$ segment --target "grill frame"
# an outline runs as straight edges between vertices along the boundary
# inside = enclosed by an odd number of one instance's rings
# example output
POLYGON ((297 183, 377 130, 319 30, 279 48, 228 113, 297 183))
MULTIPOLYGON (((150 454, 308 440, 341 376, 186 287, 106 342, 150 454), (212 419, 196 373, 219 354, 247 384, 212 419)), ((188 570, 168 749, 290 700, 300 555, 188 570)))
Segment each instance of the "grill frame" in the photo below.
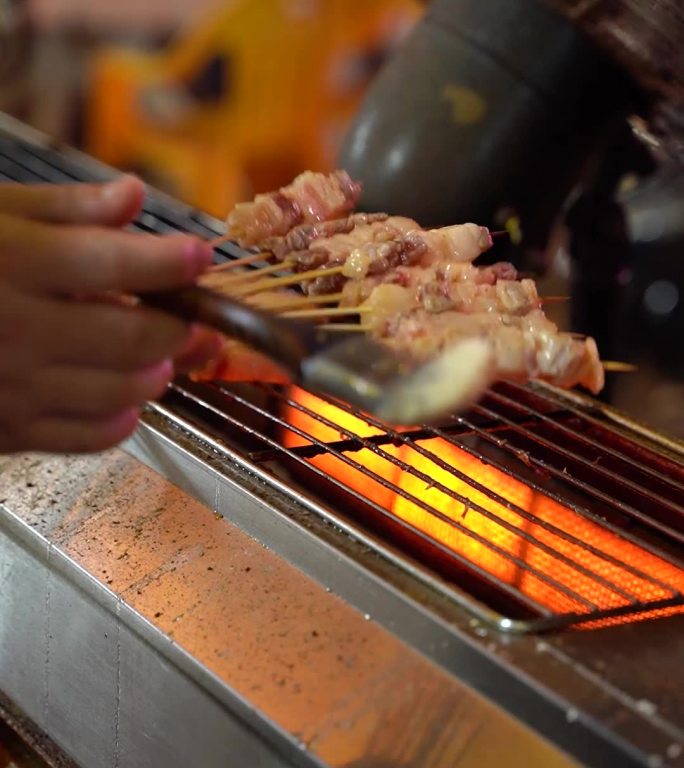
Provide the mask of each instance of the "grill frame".
MULTIPOLYGON (((654 610, 684 605, 684 596, 681 591, 673 590, 671 597, 658 601, 638 602, 612 609, 590 609, 588 613, 568 613, 551 615, 538 605, 527 606, 540 612, 540 617, 522 620, 500 612, 461 589, 453 583, 449 583, 420 562, 379 538, 356 521, 343 519, 339 512, 321 503, 319 499, 304 495, 291 485, 280 481, 276 475, 264 469, 265 454, 244 453, 234 449, 222 439, 222 430, 209 428, 202 421, 180 417, 177 411, 163 403, 149 405, 148 414, 156 414, 168 419, 249 472, 261 478, 320 516, 411 575, 422 583, 460 607, 467 609, 476 619, 496 628, 500 632, 519 634, 536 633, 619 616, 638 616, 654 610)), ((111 176, 113 171, 63 147, 45 147, 45 151, 59 149, 59 167, 39 156, 43 142, 35 137, 37 146, 28 141, 9 155, 0 141, 0 176, 20 178, 31 181, 60 181, 99 179, 111 176), (75 170, 69 170, 71 161, 75 170)), ((679 443, 650 432, 647 427, 635 427, 630 419, 578 395, 560 392, 549 387, 518 388, 518 393, 544 392, 549 402, 554 401, 555 406, 602 425, 619 425, 615 432, 642 446, 643 450, 657 453, 667 460, 681 461, 684 451, 679 443)), ((144 231, 189 231, 202 236, 212 236, 221 232, 220 225, 211 218, 173 203, 172 207, 166 208, 163 195, 150 197, 136 227, 144 231)), ((212 389, 207 385, 196 385, 191 391, 178 383, 173 386, 173 392, 195 408, 199 407, 237 426, 243 433, 255 435, 248 425, 215 408, 209 399, 203 401, 202 394, 212 389)), ((402 438, 398 432, 387 432, 379 439, 359 439, 348 433, 346 437, 360 448, 367 448, 383 454, 382 443, 390 443, 402 438)), ((472 415, 456 420, 462 428, 502 448, 500 442, 491 429, 484 429, 474 421, 472 415)), ((520 423, 492 411, 489 406, 478 405, 474 412, 498 422, 497 428, 520 432, 520 423)), ((426 429, 422 430, 426 437, 441 437, 474 455, 479 455, 469 445, 455 438, 453 434, 442 429, 426 429)), ((261 436, 269 447, 271 457, 277 452, 291 460, 305 462, 300 455, 308 450, 284 449, 266 436, 261 436)), ((244 252, 230 244, 224 244, 217 252, 220 259, 240 257, 244 252)), ((540 484, 524 480, 535 490, 568 506, 568 499, 555 496, 540 484)), ((545 466, 542 460, 528 456, 538 468, 548 472, 558 480, 559 470, 552 466, 545 466)), ((475 511, 478 507, 464 497, 460 497, 443 485, 440 489, 475 511)), ((597 518, 590 509, 572 505, 574 512, 596 522, 597 518)), ((516 514, 527 512, 497 496, 494 501, 507 507, 516 514)), ((533 413, 528 410, 525 419, 531 415, 538 421, 549 422, 551 417, 541 411, 533 413)), ((521 479, 508 464, 496 464, 497 468, 515 478, 521 479)), ((620 510, 645 520, 639 510, 622 506, 620 510)), ((508 396, 495 393, 489 397, 503 399, 509 407, 516 405, 508 396)), ((568 458, 586 464, 587 460, 575 453, 566 451, 568 458)), ((600 447, 596 442, 574 432, 571 436, 600 447)), ((347 453, 333 448, 342 460, 354 462, 347 453)), ((529 524, 547 527, 547 523, 539 519, 528 519, 529 524)), ((560 472, 564 481, 577 485, 578 481, 560 472)), ((332 447, 321 443, 316 450, 330 452, 332 447)), ((246 397, 237 400, 243 408, 250 404, 246 397)), ((493 586, 506 592, 506 585, 500 583, 493 586)), ((631 568, 633 575, 644 576, 635 573, 629 564, 621 563, 621 567, 631 568)), ((323 475, 307 463, 308 471, 323 475)), ((225 387, 213 388, 225 395, 227 391, 225 387)), ((513 530, 513 534, 526 536, 525 531, 513 530)), ((491 576, 481 571, 480 576, 490 581, 491 576)), ((586 491, 588 486, 579 481, 580 490, 586 491)), ((377 514, 388 515, 387 511, 376 508, 377 514)), ((462 531, 470 534, 469 529, 457 523, 462 531)), ((389 461, 396 464, 397 460, 384 453, 389 461)), ((257 415, 274 417, 263 410, 257 415)), ((523 560, 515 565, 527 569, 523 560)), ((603 467, 598 467, 599 474, 607 474, 603 467)), ((395 524, 407 525, 395 517, 395 524)), ((662 556, 649 545, 649 551, 662 556)), ((487 539, 481 539, 480 544, 488 545, 487 539)), ((477 490, 492 494, 481 486, 477 490)), ((520 601, 521 592, 513 596, 520 601)), ((678 512, 684 520, 684 509, 678 512)), ((624 536, 624 532, 616 529, 618 535, 624 536)), ((354 469, 365 471, 359 464, 354 469)), ((480 514, 488 514, 486 510, 480 509, 480 514)), ((605 559, 605 553, 595 553, 605 559)), ((544 579, 548 581, 546 574, 539 574, 544 579)), ((356 415, 353 410, 346 408, 352 415, 356 415)), ((615 457, 616 452, 611 448, 610 452, 615 457)), ((683 532, 679 541, 684 541, 683 532)), ((538 542, 531 541, 536 547, 538 542)))
MULTIPOLYGON (((291 483, 280 481, 276 475, 267 471, 259 461, 250 460, 249 456, 237 451, 224 440, 222 430, 208 429, 207 425, 181 415, 176 405, 150 404, 150 411, 163 417, 179 426, 185 431, 249 473, 276 487, 297 502, 352 537, 363 546, 371 549, 456 605, 467 610, 477 620, 503 633, 520 634, 535 634, 623 615, 635 615, 682 604, 681 592, 671 600, 620 609, 598 611, 585 615, 551 615, 529 620, 517 620, 496 611, 452 583, 447 582, 424 565, 355 521, 341 515, 338 509, 333 509, 312 495, 299 492, 291 483)), ((244 426, 240 420, 217 408, 201 395, 207 391, 207 385, 190 385, 187 389, 175 383, 174 392, 192 403, 214 413, 227 423, 234 421, 240 428, 244 426)), ((299 460, 293 450, 280 447, 275 439, 264 436, 264 441, 271 443, 272 448, 280 454, 299 460)), ((322 471, 307 465, 307 469, 321 477, 325 476, 322 471)), ((246 405, 247 399, 238 395, 235 399, 242 406, 246 405)), ((373 443, 361 440, 362 447, 369 447, 373 443)), ((252 436, 257 431, 252 428, 248 428, 252 436)), ((267 413, 265 409, 259 409, 262 416, 267 413)), ((333 484, 340 484, 334 480, 329 480, 333 484)))

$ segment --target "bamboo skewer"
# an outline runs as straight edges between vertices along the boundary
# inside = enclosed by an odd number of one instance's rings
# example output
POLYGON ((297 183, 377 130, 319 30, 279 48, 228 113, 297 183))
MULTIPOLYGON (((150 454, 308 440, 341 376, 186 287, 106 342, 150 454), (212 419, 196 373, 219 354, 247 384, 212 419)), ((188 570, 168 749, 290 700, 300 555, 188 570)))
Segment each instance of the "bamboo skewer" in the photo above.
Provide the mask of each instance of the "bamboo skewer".
MULTIPOLYGON (((311 296, 301 297, 308 303, 319 303, 324 304, 339 301, 342 296, 342 293, 332 293, 327 296, 311 296)), ((362 304, 358 306, 340 307, 338 314, 357 312, 363 314, 372 310, 370 306, 362 304)), ((323 306, 316 310, 322 314, 330 314, 330 310, 326 310, 323 306)), ((560 300, 565 298, 563 295, 556 297, 551 297, 560 300)), ((575 334, 580 338, 587 338, 581 334, 575 334)), ((293 312, 297 311, 293 308, 293 312)), ((311 317, 315 317, 312 313, 311 317)))
MULTIPOLYGON (((317 326, 320 329, 328 331, 345 332, 359 332, 357 333, 367 332, 372 330, 372 326, 368 325, 351 323, 324 323, 317 326)), ((627 373, 637 371, 638 367, 632 364, 619 361, 601 361, 601 364, 606 372, 614 372, 627 373)))
POLYGON ((232 241, 234 239, 229 235, 226 234, 216 237, 209 241, 210 245, 214 247, 218 247, 224 243, 232 241))
POLYGON ((330 324, 318 324, 317 327, 322 330, 337 332, 353 332, 364 333, 373 329, 370 325, 366 325, 351 323, 332 323, 330 324))
POLYGON ((237 267, 246 266, 263 261, 267 261, 272 258, 272 254, 265 252, 260 252, 233 260, 229 260, 223 263, 211 267, 208 272, 209 274, 218 273, 236 268, 237 267))
POLYGON ((287 310, 279 313, 285 317, 303 319, 324 319, 330 317, 353 315, 363 315, 372 312, 373 308, 369 306, 354 306, 350 307, 341 307, 327 308, 323 307, 310 309, 287 310))
POLYGON ((622 362, 618 361, 602 361, 603 368, 607 372, 634 372, 638 370, 638 367, 632 364, 622 362))
POLYGON ((238 285, 236 288, 235 296, 243 297, 258 293, 272 290, 276 288, 292 285, 321 277, 330 276, 341 274, 344 266, 340 265, 332 268, 323 268, 261 281, 244 286, 238 285))
MULTIPOLYGON (((255 294, 246 298, 250 303, 259 304, 267 308, 272 307, 274 311, 280 312, 289 311, 293 311, 310 308, 317 308, 318 305, 323 305, 336 303, 342 298, 342 294, 313 295, 309 296, 293 294, 291 298, 283 294, 271 293, 269 294, 255 294), (282 298, 282 301, 274 301, 275 297, 282 298)), ((320 310, 324 307, 318 307, 320 310)))
POLYGON ((242 282, 252 280, 259 280, 261 277, 282 271, 286 272, 288 267, 291 266, 291 262, 283 262, 256 269, 239 271, 235 273, 226 274, 222 273, 207 273, 207 277, 211 276, 213 282, 221 281, 231 286, 236 282, 242 282))
POLYGON ((343 295, 342 293, 334 293, 330 294, 293 296, 291 303, 287 304, 283 304, 290 310, 302 309, 313 305, 322 304, 336 304, 342 299, 343 295))

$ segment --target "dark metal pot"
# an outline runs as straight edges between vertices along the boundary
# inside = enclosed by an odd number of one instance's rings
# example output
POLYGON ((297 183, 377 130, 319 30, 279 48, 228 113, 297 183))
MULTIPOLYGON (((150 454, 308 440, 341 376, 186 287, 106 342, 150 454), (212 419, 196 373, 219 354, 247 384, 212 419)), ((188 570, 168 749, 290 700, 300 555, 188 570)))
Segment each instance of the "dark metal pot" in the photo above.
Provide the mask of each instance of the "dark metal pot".
POLYGON ((608 128, 623 120, 633 102, 632 84, 567 20, 536 0, 434 0, 423 18, 376 78, 346 138, 340 160, 342 166, 365 183, 361 207, 412 216, 427 227, 471 220, 497 228, 520 219, 525 245, 543 247, 550 226, 591 150, 597 147, 608 128))

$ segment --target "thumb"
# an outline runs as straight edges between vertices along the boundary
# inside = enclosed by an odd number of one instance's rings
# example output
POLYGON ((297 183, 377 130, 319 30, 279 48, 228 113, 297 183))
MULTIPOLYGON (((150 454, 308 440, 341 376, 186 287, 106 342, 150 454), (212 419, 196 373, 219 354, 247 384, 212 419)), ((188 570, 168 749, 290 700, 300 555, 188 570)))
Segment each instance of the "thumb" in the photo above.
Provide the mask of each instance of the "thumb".
POLYGON ((134 176, 123 176, 116 180, 102 184, 89 184, 81 183, 56 185, 46 184, 0 184, 0 213, 18 216, 54 224, 121 226, 131 221, 141 208, 145 192, 144 184, 134 176))

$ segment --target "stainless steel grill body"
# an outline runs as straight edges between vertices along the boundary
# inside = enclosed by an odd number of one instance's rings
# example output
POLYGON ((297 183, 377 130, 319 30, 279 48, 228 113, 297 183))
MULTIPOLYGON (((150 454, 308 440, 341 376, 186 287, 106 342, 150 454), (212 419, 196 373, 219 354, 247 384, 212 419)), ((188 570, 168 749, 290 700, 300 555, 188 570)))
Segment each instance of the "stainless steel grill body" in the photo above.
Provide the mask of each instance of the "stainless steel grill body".
MULTIPOLYGON (((681 607, 682 495, 684 476, 679 448, 583 401, 543 388, 497 387, 473 413, 430 430, 395 433, 383 426, 369 439, 338 426, 339 440, 308 439, 310 444, 283 449, 284 406, 322 420, 276 387, 206 387, 180 381, 162 403, 151 406, 127 453, 77 460, 22 457, 3 460, 0 564, 4 578, 0 606, 5 642, 0 648, 0 690, 68 752, 88 765, 159 765, 181 765, 191 748, 203 749, 201 765, 479 765, 520 755, 523 764, 570 765, 552 744, 587 765, 683 765, 682 615, 585 631, 576 628, 609 617, 641 617, 650 610, 681 607), (432 488, 435 481, 405 458, 413 453, 439 466, 426 440, 438 438, 524 482, 535 492, 561 503, 572 516, 637 547, 668 566, 661 574, 626 556, 605 551, 566 526, 538 515, 470 477, 461 478, 495 505, 475 503, 440 477, 437 490, 539 553, 536 566, 459 520, 442 520, 515 569, 516 578, 505 581, 467 557, 428 540, 421 531, 311 463, 319 455, 331 456, 404 498, 405 489, 375 475, 354 459, 363 448, 432 488), (568 601, 573 610, 553 609, 521 588, 521 579, 531 575, 568 601), (563 567, 612 596, 610 608, 560 578, 563 567), (19 657, 33 673, 17 674, 19 657), (539 568, 546 559, 560 568, 539 568)), ((104 176, 109 172, 75 156, 53 151, 7 120, 0 136, 0 177, 52 181, 104 176)), ((213 235, 216 223, 161 197, 150 200, 138 226, 155 231, 187 230, 213 235)))

